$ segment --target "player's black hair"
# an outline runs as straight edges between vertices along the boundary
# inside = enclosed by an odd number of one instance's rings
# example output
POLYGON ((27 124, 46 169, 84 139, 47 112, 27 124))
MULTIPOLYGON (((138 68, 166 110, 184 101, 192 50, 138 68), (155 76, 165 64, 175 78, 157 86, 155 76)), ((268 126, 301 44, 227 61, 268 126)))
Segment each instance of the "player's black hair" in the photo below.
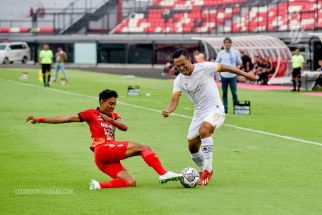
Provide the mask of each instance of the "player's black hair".
POLYGON ((232 42, 231 38, 227 37, 223 40, 224 44, 225 42, 229 42, 232 43, 232 42))
POLYGON ((186 49, 179 49, 175 51, 172 55, 172 57, 173 59, 178 58, 182 55, 186 57, 187 58, 191 58, 190 54, 189 53, 186 49))
POLYGON ((115 98, 119 97, 118 96, 117 92, 113 90, 106 89, 102 91, 99 95, 99 102, 102 98, 104 100, 114 97, 115 98))

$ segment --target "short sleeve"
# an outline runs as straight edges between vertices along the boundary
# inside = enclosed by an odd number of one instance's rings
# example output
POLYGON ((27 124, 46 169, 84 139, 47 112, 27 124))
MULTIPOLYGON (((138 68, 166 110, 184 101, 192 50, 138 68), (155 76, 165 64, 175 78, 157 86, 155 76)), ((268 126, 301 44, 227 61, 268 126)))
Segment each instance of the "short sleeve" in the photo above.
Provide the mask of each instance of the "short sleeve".
POLYGON ((180 76, 179 74, 175 80, 174 79, 173 88, 173 94, 178 94, 176 93, 181 94, 182 90, 183 91, 180 84, 180 76))
POLYGON ((79 112, 78 115, 80 119, 81 122, 84 122, 82 121, 88 122, 90 120, 91 116, 92 115, 90 110, 84 110, 86 111, 79 112))
POLYGON ((204 62, 202 66, 203 66, 204 73, 209 74, 207 75, 211 75, 216 72, 220 72, 221 66, 221 64, 220 63, 208 62, 204 62))

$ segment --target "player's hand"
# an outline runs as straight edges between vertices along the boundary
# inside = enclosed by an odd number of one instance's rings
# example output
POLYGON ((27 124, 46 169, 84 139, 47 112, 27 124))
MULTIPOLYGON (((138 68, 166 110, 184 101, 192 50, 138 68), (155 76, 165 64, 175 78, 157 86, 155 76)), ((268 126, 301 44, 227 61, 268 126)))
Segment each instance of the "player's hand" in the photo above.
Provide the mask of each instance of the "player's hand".
POLYGON ((34 124, 38 123, 38 119, 40 118, 34 116, 30 114, 29 114, 27 118, 26 117, 26 122, 30 121, 33 125, 34 124))
POLYGON ((256 78, 253 72, 248 72, 246 78, 251 81, 256 81, 256 78))
POLYGON ((103 119, 105 121, 111 122, 113 119, 110 117, 106 115, 101 113, 100 115, 101 119, 103 119))
POLYGON ((163 117, 166 118, 170 116, 170 113, 168 111, 164 110, 162 112, 163 117))

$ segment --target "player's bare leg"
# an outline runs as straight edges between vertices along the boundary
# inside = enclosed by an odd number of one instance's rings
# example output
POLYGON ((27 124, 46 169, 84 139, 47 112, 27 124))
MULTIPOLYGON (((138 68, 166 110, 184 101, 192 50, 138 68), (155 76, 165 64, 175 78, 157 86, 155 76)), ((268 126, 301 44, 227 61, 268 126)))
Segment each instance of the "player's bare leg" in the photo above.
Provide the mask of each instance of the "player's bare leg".
POLYGON ((207 122, 203 122, 201 125, 199 130, 201 142, 201 151, 203 152, 205 160, 205 164, 204 169, 200 177, 199 185, 207 185, 209 182, 213 174, 212 162, 213 158, 213 150, 214 144, 213 140, 211 136, 215 129, 211 124, 207 122))
POLYGON ((121 171, 117 174, 117 178, 119 179, 123 179, 124 180, 128 183, 130 187, 135 187, 136 185, 136 181, 132 175, 129 175, 131 174, 127 171, 123 171, 125 170, 121 171))
POLYGON ((156 171, 159 175, 159 179, 160 183, 165 183, 169 181, 175 181, 180 180, 181 177, 182 179, 182 175, 169 171, 165 170, 156 154, 152 151, 150 147, 138 143, 132 142, 128 142, 128 147, 126 153, 126 158, 130 157, 140 155, 146 163, 156 171))
POLYGON ((110 181, 106 182, 99 182, 95 180, 92 179, 90 182, 90 190, 96 190, 104 188, 112 188, 131 187, 135 187, 136 185, 136 181, 133 176, 130 175, 128 171, 122 170, 116 176, 116 178, 115 178, 110 181))

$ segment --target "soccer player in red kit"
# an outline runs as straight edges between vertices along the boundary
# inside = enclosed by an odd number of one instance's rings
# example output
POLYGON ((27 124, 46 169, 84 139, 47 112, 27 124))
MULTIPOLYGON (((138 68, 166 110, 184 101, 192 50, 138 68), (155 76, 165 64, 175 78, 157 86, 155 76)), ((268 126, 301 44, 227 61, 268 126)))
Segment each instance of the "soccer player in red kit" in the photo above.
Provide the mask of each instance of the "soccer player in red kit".
POLYGON ((153 151, 148 146, 130 141, 115 141, 115 128, 124 131, 128 129, 127 125, 123 122, 119 114, 114 111, 118 95, 116 91, 106 89, 99 94, 99 101, 100 107, 93 109, 88 109, 73 115, 69 115, 46 118, 38 117, 29 114, 25 121, 29 121, 33 124, 40 123, 49 123, 54 124, 59 123, 82 122, 87 122, 89 126, 93 142, 90 146, 90 148, 94 153, 96 165, 100 170, 110 176, 113 180, 105 182, 99 182, 95 180, 90 180, 90 190, 96 190, 104 188, 131 187, 136 187, 136 181, 129 173, 121 163, 120 161, 129 157, 141 155, 144 161, 158 173, 160 183, 165 183, 169 181, 175 181, 180 179, 183 175, 168 171, 163 167, 159 159, 153 151))

